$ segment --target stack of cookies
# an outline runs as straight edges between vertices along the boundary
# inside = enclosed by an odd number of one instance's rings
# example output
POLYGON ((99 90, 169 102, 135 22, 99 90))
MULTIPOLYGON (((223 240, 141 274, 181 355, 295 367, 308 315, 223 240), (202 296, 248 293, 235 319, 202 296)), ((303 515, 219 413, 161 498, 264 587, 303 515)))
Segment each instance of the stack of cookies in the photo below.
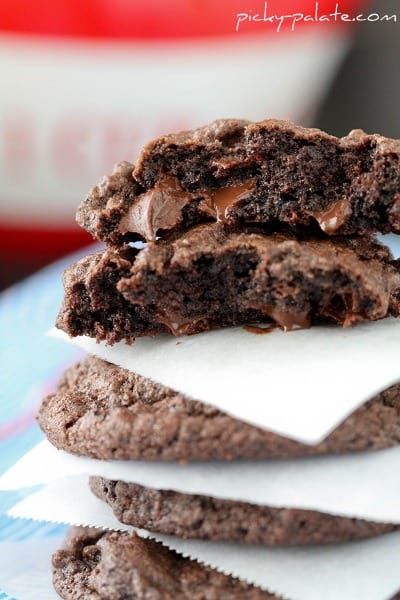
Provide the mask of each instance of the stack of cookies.
MULTIPOLYGON (((219 120, 201 129, 162 137, 145 146, 136 165, 121 163, 93 189, 78 210, 78 222, 108 247, 75 263, 64 275, 65 295, 56 326, 71 336, 85 335, 112 344, 122 341, 132 344, 137 337, 163 334, 178 336, 241 325, 251 334, 265 334, 277 327, 286 331, 322 324, 347 327, 400 314, 400 268, 388 249, 376 240, 375 232, 400 232, 400 142, 356 130, 341 140, 317 130, 297 127, 286 121, 267 120, 257 124, 239 120, 219 120)), ((311 446, 237 419, 212 406, 91 355, 62 374, 56 392, 43 400, 38 420, 50 443, 70 453, 100 459, 159 461, 199 461, 282 458, 383 449, 400 443, 400 385, 395 385, 369 400, 320 443, 311 446)), ((292 545, 332 543, 380 535, 396 529, 399 525, 344 517, 311 510, 271 506, 146 487, 135 483, 92 477, 89 484, 94 494, 110 505, 120 522, 153 532, 194 539, 230 541, 243 544, 292 545)), ((142 539, 135 534, 81 529, 73 529, 64 547, 53 556, 54 586, 62 598, 273 598, 277 596, 184 558, 154 541, 142 539)), ((299 389, 297 403, 306 391, 299 389)))

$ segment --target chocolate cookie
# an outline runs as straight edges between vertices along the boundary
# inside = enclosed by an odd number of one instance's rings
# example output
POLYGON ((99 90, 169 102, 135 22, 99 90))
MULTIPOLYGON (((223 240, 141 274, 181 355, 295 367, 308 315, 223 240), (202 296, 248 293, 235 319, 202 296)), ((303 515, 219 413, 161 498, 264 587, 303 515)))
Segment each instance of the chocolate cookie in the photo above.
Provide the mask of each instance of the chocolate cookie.
POLYGON ((306 445, 240 421, 206 404, 188 398, 151 380, 99 359, 90 356, 66 370, 59 381, 56 392, 43 399, 38 416, 39 424, 52 444, 70 453, 101 459, 174 460, 186 461, 204 460, 259 459, 274 457, 289 457, 386 448, 400 443, 400 384, 394 385, 364 404, 340 425, 322 442, 314 446, 306 445))
POLYGON ((274 322, 286 329, 306 327, 325 318, 347 326, 359 321, 380 319, 390 314, 398 316, 400 308, 400 272, 388 249, 372 238, 297 238, 291 231, 269 234, 252 229, 240 233, 226 230, 223 224, 201 225, 172 240, 163 240, 139 250, 128 248, 121 251, 109 250, 83 259, 68 269, 64 275, 65 297, 56 325, 72 336, 84 334, 113 343, 122 339, 132 342, 135 337, 170 331, 176 335, 193 333, 229 325, 257 322, 274 322))
POLYGON ((159 490, 121 481, 114 481, 100 477, 90 477, 90 487, 94 494, 109 505, 120 522, 151 531, 185 538, 232 541, 250 544, 260 544, 278 546, 285 546, 344 542, 354 539, 378 536, 398 529, 400 525, 381 523, 333 515, 311 510, 273 507, 166 490, 159 490))
POLYGON ((110 177, 105 177, 89 194, 78 210, 77 221, 97 238, 118 245, 128 240, 144 239, 149 241, 203 222, 218 220, 230 225, 278 222, 307 226, 314 224, 328 234, 366 233, 371 231, 400 232, 400 141, 367 134, 360 130, 354 130, 347 137, 337 138, 318 130, 299 127, 288 121, 268 120, 256 123, 240 120, 218 120, 200 129, 164 136, 149 143, 143 150, 136 166, 126 162, 118 164, 110 177))
POLYGON ((108 532, 91 528, 74 527, 70 531, 62 549, 58 550, 52 557, 53 571, 53 584, 58 594, 66 600, 205 600, 233 599, 238 600, 279 600, 278 596, 221 573, 182 556, 158 543, 153 540, 140 538, 136 533, 108 532))

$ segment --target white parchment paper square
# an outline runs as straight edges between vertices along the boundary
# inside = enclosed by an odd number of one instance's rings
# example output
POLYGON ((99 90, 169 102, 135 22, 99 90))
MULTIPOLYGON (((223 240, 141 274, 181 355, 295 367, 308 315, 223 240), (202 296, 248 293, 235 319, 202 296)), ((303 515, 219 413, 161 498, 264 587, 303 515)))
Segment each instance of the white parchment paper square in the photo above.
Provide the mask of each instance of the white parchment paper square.
POLYGON ((256 335, 237 327, 177 338, 166 335, 149 338, 138 338, 131 347, 122 342, 111 347, 84 336, 70 339, 66 334, 56 329, 52 330, 51 335, 70 342, 89 353, 154 380, 198 400, 212 405, 237 418, 309 444, 316 444, 326 437, 341 421, 369 398, 400 379, 400 319, 387 318, 377 322, 360 324, 352 328, 344 329, 338 326, 323 326, 289 332, 276 330, 266 335, 256 335))
MULTIPOLYGON (((224 572, 254 583, 266 589, 277 592, 293 600, 387 600, 400 588, 400 531, 373 539, 341 544, 300 548, 276 548, 180 539, 172 536, 156 535, 140 530, 141 535, 153 537, 184 555, 189 556, 224 572)), ((83 524, 114 529, 128 530, 132 529, 118 523, 109 507, 91 494, 85 476, 53 482, 40 491, 30 496, 11 509, 10 516, 29 518, 73 524, 83 524)))
POLYGON ((97 475, 112 479, 119 479, 158 489, 169 489, 190 494, 198 494, 271 506, 301 508, 378 521, 400 523, 400 446, 375 452, 354 453, 340 456, 326 456, 295 459, 220 462, 216 461, 182 464, 177 463, 134 461, 104 461, 83 457, 77 457, 56 449, 46 440, 28 453, 0 478, 0 489, 13 489, 45 483, 64 477, 79 475, 97 475))

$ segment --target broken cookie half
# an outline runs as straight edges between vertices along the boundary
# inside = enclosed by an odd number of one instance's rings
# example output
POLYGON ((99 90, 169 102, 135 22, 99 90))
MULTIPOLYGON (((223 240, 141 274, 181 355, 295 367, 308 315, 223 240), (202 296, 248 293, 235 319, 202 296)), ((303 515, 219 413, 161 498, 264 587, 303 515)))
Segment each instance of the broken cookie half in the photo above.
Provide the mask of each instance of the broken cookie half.
POLYGON ((157 237, 165 237, 205 222, 220 221, 230 226, 241 226, 254 223, 271 224, 284 223, 292 226, 310 227, 328 234, 364 234, 374 232, 400 232, 400 141, 354 129, 347 137, 337 138, 319 130, 299 127, 290 122, 272 119, 254 123, 243 120, 216 120, 200 129, 168 135, 152 141, 142 150, 136 166, 127 162, 119 163, 111 176, 105 177, 89 194, 80 206, 77 215, 78 223, 95 237, 113 246, 136 240, 155 241, 157 237))
POLYGON ((268 233, 255 227, 234 231, 220 223, 198 226, 183 234, 151 244, 140 250, 128 247, 120 250, 109 249, 83 259, 68 269, 64 276, 65 296, 56 325, 71 336, 86 335, 113 343, 123 339, 132 342, 135 337, 171 332, 175 335, 190 334, 231 325, 258 323, 273 323, 286 330, 307 327, 318 322, 336 322, 346 327, 360 321, 374 321, 390 315, 398 316, 400 309, 400 274, 398 265, 387 248, 371 237, 297 237, 290 231, 268 233))

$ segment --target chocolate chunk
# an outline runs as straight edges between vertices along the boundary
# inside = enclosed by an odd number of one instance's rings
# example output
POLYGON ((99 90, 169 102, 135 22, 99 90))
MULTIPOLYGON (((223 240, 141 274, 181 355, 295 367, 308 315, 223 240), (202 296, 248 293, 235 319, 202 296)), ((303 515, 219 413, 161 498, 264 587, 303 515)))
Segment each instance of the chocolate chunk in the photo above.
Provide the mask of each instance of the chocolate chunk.
POLYGON ((186 494, 169 490, 159 490, 121 481, 114 481, 99 477, 90 477, 90 487, 94 494, 109 505, 120 522, 150 531, 184 538, 233 541, 249 544, 258 544, 281 546, 334 543, 376 536, 396 530, 400 525, 395 525, 333 515, 311 510, 272 507, 199 495, 186 494))
POLYGON ((53 572, 53 584, 58 594, 65 600, 196 600, 216 600, 220 599, 245 600, 279 600, 278 596, 224 574, 184 557, 153 540, 140 538, 136 533, 118 532, 109 532, 92 528, 74 527, 70 531, 62 548, 52 556, 53 572))
POLYGON ((140 251, 128 248, 120 251, 110 249, 82 260, 68 270, 64 277, 65 295, 57 326, 72 336, 84 334, 113 343, 122 339, 132 341, 135 337, 171 331, 174 335, 189 334, 229 325, 275 322, 285 330, 329 320, 347 326, 359 321, 376 320, 389 315, 399 316, 400 268, 385 247, 369 237, 297 237, 291 232, 267 233, 254 227, 238 233, 226 228, 221 222, 197 227, 175 238, 148 245, 140 251))
POLYGON ((157 235, 163 236, 211 220, 221 220, 233 226, 254 223, 280 222, 307 227, 318 224, 326 234, 362 234, 375 231, 400 233, 400 141, 367 134, 360 130, 352 131, 347 137, 337 138, 318 130, 299 127, 288 121, 268 120, 256 123, 240 120, 218 120, 203 128, 165 136, 151 142, 142 150, 136 168, 131 163, 119 163, 110 177, 106 177, 89 194, 78 210, 78 222, 94 236, 112 245, 121 245, 124 241, 137 239, 154 240, 157 235))
POLYGON ((96 358, 90 356, 66 370, 58 383, 56 392, 43 399, 38 416, 38 422, 51 443, 58 448, 74 454, 102 459, 167 460, 193 461, 199 460, 260 459, 274 457, 289 457, 386 448, 400 443, 400 384, 395 385, 374 397, 355 411, 322 442, 314 446, 306 445, 240 421, 208 405, 192 399, 141 376, 96 358))

